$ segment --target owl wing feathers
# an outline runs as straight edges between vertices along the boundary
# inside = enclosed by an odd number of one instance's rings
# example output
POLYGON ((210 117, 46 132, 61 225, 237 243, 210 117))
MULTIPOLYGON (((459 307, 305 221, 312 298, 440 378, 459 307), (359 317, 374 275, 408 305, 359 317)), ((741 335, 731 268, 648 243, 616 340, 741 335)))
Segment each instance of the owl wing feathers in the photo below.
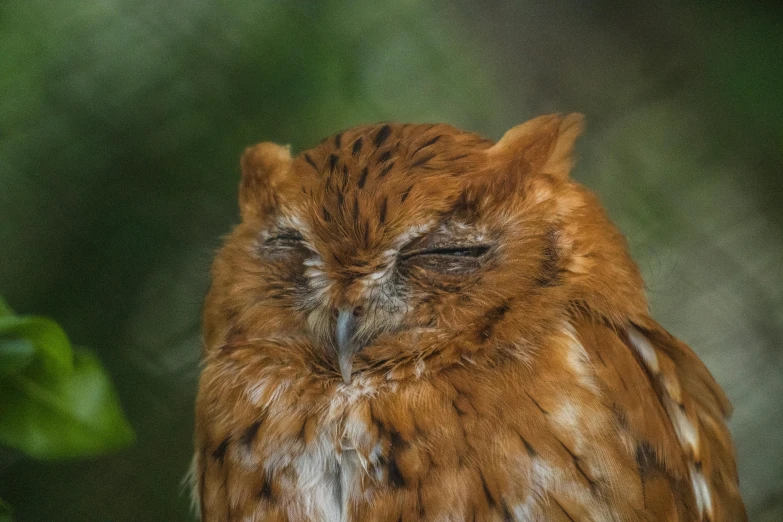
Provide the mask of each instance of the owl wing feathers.
POLYGON ((687 456, 692 485, 697 492, 696 497, 697 504, 705 519, 719 521, 738 521, 747 519, 738 486, 738 477, 735 454, 730 433, 725 422, 731 412, 731 405, 722 390, 703 363, 687 345, 674 337, 652 320, 648 319, 637 324, 637 329, 653 348, 660 370, 656 376, 654 365, 649 370, 656 387, 658 396, 665 405, 680 442, 687 456))
POLYGON ((732 442, 724 420, 731 412, 730 404, 710 373, 689 347, 672 336, 651 319, 646 318, 622 331, 587 319, 576 324, 578 334, 593 363, 597 379, 622 426, 630 436, 636 448, 638 468, 643 487, 645 506, 654 520, 738 521, 747 519, 737 485, 737 473, 732 442))

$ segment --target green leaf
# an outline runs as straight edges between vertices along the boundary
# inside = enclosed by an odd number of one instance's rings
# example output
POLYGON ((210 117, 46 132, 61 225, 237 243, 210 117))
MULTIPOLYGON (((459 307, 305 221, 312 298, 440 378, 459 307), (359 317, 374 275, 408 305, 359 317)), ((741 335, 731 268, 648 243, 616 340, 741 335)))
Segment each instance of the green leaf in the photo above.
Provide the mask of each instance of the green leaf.
POLYGON ((0 337, 0 376, 13 374, 19 372, 30 365, 34 361, 36 353, 35 347, 30 340, 14 338, 6 338, 0 337))
POLYGON ((135 437, 131 427, 124 417, 110 380, 96 357, 85 349, 78 348, 74 353, 74 371, 70 374, 58 375, 45 372, 34 366, 19 374, 11 376, 0 382, 0 444, 15 448, 32 457, 39 459, 52 459, 91 456, 122 448, 132 443, 135 437))
POLYGON ((21 338, 29 340, 35 347, 42 366, 46 372, 54 374, 65 374, 70 373, 73 367, 73 356, 71 344, 62 328, 55 322, 47 318, 32 316, 13 316, 8 315, 0 317, 0 336, 21 338))

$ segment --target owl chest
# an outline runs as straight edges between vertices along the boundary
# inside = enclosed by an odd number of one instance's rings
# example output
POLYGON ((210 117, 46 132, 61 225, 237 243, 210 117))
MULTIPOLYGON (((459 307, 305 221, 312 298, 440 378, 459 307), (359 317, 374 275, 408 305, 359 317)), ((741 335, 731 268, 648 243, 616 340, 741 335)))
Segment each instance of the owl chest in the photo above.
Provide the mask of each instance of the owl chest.
POLYGON ((599 484, 613 483, 620 463, 627 459, 621 448, 605 447, 600 454, 591 451, 590 440, 609 440, 605 428, 612 425, 605 411, 585 407, 596 401, 591 390, 575 380, 562 379, 545 394, 539 392, 544 386, 503 387, 504 379, 495 379, 490 387, 466 374, 465 379, 446 382, 435 380, 414 382, 357 396, 335 393, 314 407, 290 404, 271 418, 286 420, 293 410, 309 416, 305 425, 317 425, 316 431, 291 429, 291 442, 275 446, 278 451, 294 451, 288 458, 276 458, 272 461, 291 463, 296 479, 285 488, 290 520, 386 520, 391 512, 394 520, 465 520, 476 516, 478 520, 537 520, 551 504, 543 500, 552 492, 566 488, 569 502, 589 505, 601 512, 602 497, 594 493, 599 484), (611 459, 604 457, 611 450, 611 459))
POLYGON ((361 502, 370 484, 380 477, 382 449, 371 426, 358 417, 354 408, 347 408, 341 404, 320 418, 319 427, 300 453, 291 460, 296 475, 296 498, 291 499, 294 517, 307 520, 351 521, 351 506, 361 502))

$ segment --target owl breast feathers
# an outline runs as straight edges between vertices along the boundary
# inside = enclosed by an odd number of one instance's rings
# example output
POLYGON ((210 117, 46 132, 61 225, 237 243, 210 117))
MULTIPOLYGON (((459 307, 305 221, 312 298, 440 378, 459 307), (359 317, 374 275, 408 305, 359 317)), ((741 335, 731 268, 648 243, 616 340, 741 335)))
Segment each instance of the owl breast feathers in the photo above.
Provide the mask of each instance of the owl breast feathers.
POLYGON ((629 256, 624 239, 589 191, 569 179, 573 143, 581 130, 582 116, 545 115, 510 130, 496 143, 446 125, 382 125, 351 128, 294 157, 287 148, 263 142, 243 154, 239 202, 242 218, 215 259, 204 315, 205 348, 198 397, 193 483, 204 522, 249 521, 735 521, 747 519, 738 488, 734 450, 725 422, 731 405, 697 355, 650 318, 639 270, 629 256))

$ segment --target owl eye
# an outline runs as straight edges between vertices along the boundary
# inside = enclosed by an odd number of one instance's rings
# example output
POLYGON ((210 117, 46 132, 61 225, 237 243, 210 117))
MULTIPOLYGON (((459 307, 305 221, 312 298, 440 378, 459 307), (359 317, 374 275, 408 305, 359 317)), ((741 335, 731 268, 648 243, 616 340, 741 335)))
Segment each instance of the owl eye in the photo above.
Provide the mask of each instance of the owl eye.
POLYGON ((490 249, 490 245, 470 245, 468 246, 444 246, 423 248, 401 253, 400 258, 403 263, 433 272, 456 275, 471 273, 481 267, 483 259, 490 249))
POLYGON ((400 258, 404 260, 416 257, 423 256, 457 257, 476 258, 482 257, 489 249, 489 245, 474 245, 470 246, 454 246, 420 249, 400 254, 400 258))
POLYGON ((285 230, 272 235, 264 241, 265 246, 280 247, 293 247, 301 245, 303 241, 303 237, 300 232, 293 230, 285 230))

